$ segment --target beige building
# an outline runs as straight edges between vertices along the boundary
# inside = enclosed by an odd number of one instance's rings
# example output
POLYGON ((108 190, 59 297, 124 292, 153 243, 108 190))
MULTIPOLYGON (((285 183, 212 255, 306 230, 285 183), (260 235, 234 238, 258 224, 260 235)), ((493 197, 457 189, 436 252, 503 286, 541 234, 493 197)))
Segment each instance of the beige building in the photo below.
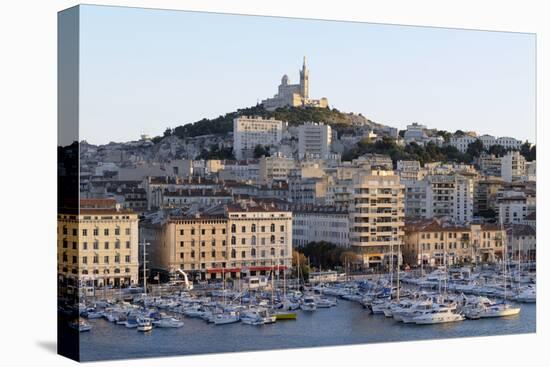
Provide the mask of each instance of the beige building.
POLYGON ((58 273, 60 282, 67 285, 77 285, 79 280, 89 285, 101 286, 106 285, 112 285, 116 287, 138 283, 138 215, 130 210, 120 209, 112 199, 81 199, 79 214, 58 214, 58 273))
POLYGON ((520 180, 526 173, 526 163, 525 158, 521 155, 519 151, 509 151, 505 156, 501 157, 501 176, 504 181, 509 182, 520 180))
POLYGON ((271 98, 262 101, 264 108, 269 111, 288 106, 295 107, 309 107, 328 108, 328 100, 324 97, 318 100, 309 98, 309 71, 306 65, 306 59, 304 56, 302 69, 299 71, 300 77, 300 84, 289 84, 289 79, 287 75, 282 76, 281 83, 278 87, 278 93, 271 98))
POLYGON ((287 180, 290 173, 296 166, 294 159, 283 156, 279 154, 268 157, 263 157, 259 159, 259 183, 264 184, 270 183, 274 180, 287 180))
POLYGON ((215 215, 196 215, 192 217, 170 217, 165 222, 150 226, 157 226, 157 231, 143 231, 156 235, 147 239, 151 244, 150 251, 151 266, 169 271, 180 269, 200 279, 220 279, 225 271, 225 278, 240 278, 246 274, 255 275, 263 275, 272 270, 281 271, 291 266, 292 252, 292 213, 267 206, 249 204, 245 206, 231 205, 226 206, 223 213, 215 215))
POLYGON ((503 245, 506 241, 506 233, 499 226, 485 224, 457 225, 437 219, 423 219, 419 220, 409 221, 405 227, 405 237, 403 249, 403 259, 405 263, 413 266, 422 264, 434 266, 444 264, 445 258, 448 265, 463 262, 492 262, 502 258, 503 252, 503 245))
POLYGON ((507 242, 507 257, 510 259, 520 261, 536 261, 536 230, 534 226, 523 224, 513 224, 506 226, 506 229, 508 241, 507 242))
POLYGON ((403 244, 404 210, 404 187, 400 182, 399 176, 395 175, 392 171, 374 170, 367 173, 361 173, 353 177, 353 190, 349 209, 350 217, 350 246, 363 256, 363 262, 368 266, 377 266, 391 258, 390 253, 397 257, 398 249, 403 244))
POLYGON ((497 196, 499 191, 503 185, 503 181, 498 177, 488 177, 474 182, 474 213, 477 215, 484 213, 491 210, 497 211, 497 196))

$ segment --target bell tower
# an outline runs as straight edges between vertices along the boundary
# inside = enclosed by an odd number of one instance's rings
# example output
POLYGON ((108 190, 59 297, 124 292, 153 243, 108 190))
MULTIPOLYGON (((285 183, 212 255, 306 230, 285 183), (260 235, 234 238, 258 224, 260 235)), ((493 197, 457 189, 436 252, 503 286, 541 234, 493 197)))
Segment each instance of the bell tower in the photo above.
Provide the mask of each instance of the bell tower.
POLYGON ((304 55, 302 68, 300 71, 300 92, 303 98, 305 99, 309 99, 309 70, 307 69, 306 62, 306 58, 304 55))

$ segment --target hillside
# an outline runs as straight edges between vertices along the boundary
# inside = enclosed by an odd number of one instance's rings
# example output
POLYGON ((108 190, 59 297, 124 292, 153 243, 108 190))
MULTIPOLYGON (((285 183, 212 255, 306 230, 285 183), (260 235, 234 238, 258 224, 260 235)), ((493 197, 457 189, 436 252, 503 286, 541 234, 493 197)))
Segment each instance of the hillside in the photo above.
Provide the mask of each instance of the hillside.
MULTIPOLYGON (((307 122, 324 122, 330 125, 337 130, 344 130, 353 124, 366 125, 373 127, 379 127, 383 126, 369 120, 360 114, 346 113, 341 112, 336 109, 329 109, 309 107, 304 108, 294 107, 281 108, 274 111, 266 111, 261 104, 253 107, 244 108, 213 119, 203 119, 196 122, 178 126, 165 131, 164 136, 174 135, 180 138, 197 137, 195 136, 214 134, 227 134, 233 130, 233 118, 244 115, 255 116, 260 116, 264 118, 273 118, 288 122, 291 125, 296 125, 307 122)), ((161 136, 154 139, 160 142, 161 136)))

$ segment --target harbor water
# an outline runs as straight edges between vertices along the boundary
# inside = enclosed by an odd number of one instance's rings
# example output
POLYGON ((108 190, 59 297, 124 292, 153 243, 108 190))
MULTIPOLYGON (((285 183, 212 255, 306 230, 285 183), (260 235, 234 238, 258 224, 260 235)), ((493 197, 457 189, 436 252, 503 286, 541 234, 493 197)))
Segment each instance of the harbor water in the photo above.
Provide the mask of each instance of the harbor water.
POLYGON ((298 315, 297 320, 278 321, 274 324, 258 326, 247 325, 240 323, 221 325, 209 324, 200 319, 184 318, 185 325, 180 328, 155 328, 150 332, 144 333, 111 323, 102 318, 89 320, 93 331, 80 334, 80 353, 82 361, 92 361, 110 359, 120 359, 233 352, 328 346, 451 338, 529 333, 536 332, 536 304, 521 304, 521 313, 515 316, 464 321, 453 323, 430 325, 403 324, 382 315, 373 315, 358 303, 340 300, 338 306, 328 309, 318 309, 313 312, 297 311, 298 315))

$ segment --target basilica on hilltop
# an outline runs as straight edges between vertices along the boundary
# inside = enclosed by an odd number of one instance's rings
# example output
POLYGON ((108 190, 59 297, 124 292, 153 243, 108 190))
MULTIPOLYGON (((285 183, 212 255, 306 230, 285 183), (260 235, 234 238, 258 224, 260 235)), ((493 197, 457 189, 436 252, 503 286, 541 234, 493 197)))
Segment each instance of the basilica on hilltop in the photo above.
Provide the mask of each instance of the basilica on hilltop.
POLYGON ((309 71, 306 65, 306 59, 304 56, 302 69, 299 72, 300 76, 300 80, 299 84, 289 84, 289 79, 286 74, 281 78, 281 83, 278 87, 278 93, 273 98, 269 98, 262 101, 264 108, 269 111, 272 111, 278 108, 287 106, 298 107, 309 107, 328 108, 328 100, 324 97, 320 99, 309 99, 309 71))

